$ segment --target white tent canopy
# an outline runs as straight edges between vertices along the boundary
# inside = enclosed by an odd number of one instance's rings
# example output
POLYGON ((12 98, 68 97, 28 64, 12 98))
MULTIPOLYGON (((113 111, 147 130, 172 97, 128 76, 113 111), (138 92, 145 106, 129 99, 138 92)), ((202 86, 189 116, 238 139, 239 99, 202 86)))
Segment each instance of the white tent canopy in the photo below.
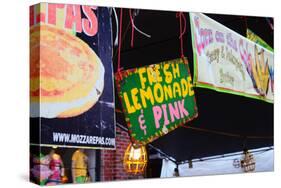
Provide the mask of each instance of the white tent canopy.
MULTIPOLYGON (((238 168, 234 166, 234 160, 242 160, 244 156, 242 152, 235 152, 237 153, 232 153, 221 156, 214 156, 206 158, 199 160, 193 160, 192 165, 194 167, 190 168, 188 163, 178 165, 179 176, 189 176, 210 175, 219 174, 240 173, 244 173, 243 168, 239 167, 238 168)), ((250 150, 253 154, 255 161, 255 172, 274 171, 274 151, 272 147, 272 149, 266 148, 258 148, 260 149, 250 150)), ((173 177, 176 166, 176 164, 166 159, 163 159, 161 174, 161 178, 169 177, 173 177)))

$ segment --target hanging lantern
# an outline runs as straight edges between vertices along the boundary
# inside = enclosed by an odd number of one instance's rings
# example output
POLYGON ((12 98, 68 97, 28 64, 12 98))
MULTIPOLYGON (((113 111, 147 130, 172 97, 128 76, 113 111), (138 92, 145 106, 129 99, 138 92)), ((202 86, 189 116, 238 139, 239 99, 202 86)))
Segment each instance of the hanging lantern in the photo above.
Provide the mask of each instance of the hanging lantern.
POLYGON ((255 170, 255 160, 253 154, 252 154, 247 150, 245 151, 244 152, 244 158, 245 159, 241 160, 241 166, 244 170, 244 172, 251 172, 255 170))
POLYGON ((124 167, 127 173, 138 174, 140 174, 144 172, 146 168, 147 164, 147 154, 145 146, 137 147, 133 145, 130 143, 125 152, 124 157, 123 164, 124 162, 124 167))

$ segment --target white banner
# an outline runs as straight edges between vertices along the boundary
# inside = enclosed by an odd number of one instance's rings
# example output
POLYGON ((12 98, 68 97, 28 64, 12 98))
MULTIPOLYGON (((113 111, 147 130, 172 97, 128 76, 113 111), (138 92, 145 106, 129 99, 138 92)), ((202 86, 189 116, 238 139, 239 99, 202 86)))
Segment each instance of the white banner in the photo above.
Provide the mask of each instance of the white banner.
MULTIPOLYGON (((227 154, 223 157, 215 156, 209 157, 214 159, 209 159, 207 158, 201 161, 193 162, 192 167, 193 168, 189 168, 189 163, 181 164, 178 167, 179 176, 185 177, 186 176, 191 176, 214 175, 224 174, 239 173, 243 173, 244 171, 242 167, 238 165, 244 157, 243 152, 238 152, 234 153, 227 154)), ((254 157, 255 165, 255 170, 252 172, 263 172, 274 171, 274 149, 260 148, 251 151, 254 157)), ((171 161, 163 159, 161 173, 161 178, 174 177, 175 175, 175 171, 176 165, 171 161)))
POLYGON ((256 44, 245 37, 233 31, 219 23, 200 13, 190 13, 190 20, 192 35, 192 41, 194 57, 194 80, 195 86, 207 88, 222 92, 235 94, 262 100, 273 103, 274 93, 274 63, 273 65, 274 54, 268 50, 256 44))

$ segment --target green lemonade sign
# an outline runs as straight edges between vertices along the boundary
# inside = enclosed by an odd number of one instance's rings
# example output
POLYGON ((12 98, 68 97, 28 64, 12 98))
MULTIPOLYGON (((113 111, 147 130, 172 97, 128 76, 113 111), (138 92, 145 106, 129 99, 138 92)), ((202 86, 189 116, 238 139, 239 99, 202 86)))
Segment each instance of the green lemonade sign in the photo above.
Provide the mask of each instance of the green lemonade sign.
POLYGON ((189 72, 187 60, 188 59, 184 58, 164 62, 144 67, 132 69, 116 73, 116 78, 118 89, 120 99, 121 99, 132 142, 139 145, 143 145, 152 141, 185 123, 197 117, 197 109, 191 76, 189 72))

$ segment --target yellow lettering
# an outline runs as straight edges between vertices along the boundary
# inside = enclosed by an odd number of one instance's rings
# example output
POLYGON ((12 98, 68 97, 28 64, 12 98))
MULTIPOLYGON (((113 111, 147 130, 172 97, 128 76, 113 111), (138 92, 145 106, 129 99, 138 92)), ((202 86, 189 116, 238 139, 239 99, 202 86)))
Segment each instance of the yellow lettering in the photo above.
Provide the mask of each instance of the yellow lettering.
POLYGON ((179 77, 180 77, 180 73, 179 66, 176 62, 176 64, 171 64, 172 66, 173 72, 173 76, 174 78, 179 77))
POLYGON ((174 82, 173 87, 173 94, 175 98, 177 97, 176 93, 178 93, 178 97, 181 97, 181 90, 180 86, 178 82, 174 82))
POLYGON ((138 99, 137 94, 138 94, 138 90, 139 89, 135 88, 131 90, 133 104, 136 110, 140 110, 141 109, 141 105, 138 103, 138 99))
POLYGON ((129 99, 127 94, 125 91, 123 94, 124 100, 126 107, 128 113, 130 114, 135 112, 136 111, 134 107, 130 105, 129 99))
POLYGON ((159 64, 158 64, 154 66, 154 71, 156 75, 157 81, 158 82, 162 82, 162 77, 159 70, 161 68, 159 64))
POLYGON ((188 85, 189 89, 189 96, 193 96, 194 94, 193 86, 191 77, 189 76, 187 80, 188 80, 188 83, 189 87, 188 85))
POLYGON ((155 99, 158 103, 162 103, 164 99, 164 96, 163 89, 160 83, 156 83, 154 86, 154 95, 155 99))
POLYGON ((180 82, 181 82, 182 93, 182 97, 186 97, 188 93, 189 88, 189 84, 187 83, 186 79, 182 78, 180 82))
POLYGON ((156 82, 156 75, 154 75, 153 71, 154 70, 150 67, 147 68, 147 73, 149 84, 152 85, 152 83, 156 82))
POLYGON ((143 108, 146 108, 147 106, 146 99, 149 100, 150 100, 151 104, 154 105, 154 100, 151 88, 149 86, 146 91, 142 89, 140 89, 140 94, 143 108))
POLYGON ((194 94, 192 80, 191 76, 186 77, 184 78, 180 78, 180 69, 179 64, 175 63, 175 64, 154 65, 146 68, 139 68, 138 72, 142 88, 134 88, 130 90, 130 95, 124 91, 123 97, 126 109, 129 114, 134 113, 139 110, 143 108, 147 108, 148 105, 155 105, 155 103, 161 104, 165 100, 170 100, 179 97, 193 96, 194 94), (172 82, 174 78, 178 78, 177 81, 172 82), (163 72, 159 71, 163 68, 163 72))
POLYGON ((168 100, 168 96, 171 100, 173 98, 173 94, 172 90, 171 85, 166 86, 165 84, 163 87, 163 88, 165 96, 165 100, 168 100))
POLYGON ((138 71, 140 79, 141 85, 141 86, 144 90, 145 86, 145 82, 148 80, 144 77, 143 78, 143 73, 147 72, 146 71, 146 68, 140 68, 138 71))
POLYGON ((165 82, 169 84, 170 83, 172 82, 173 76, 172 78, 172 73, 169 71, 168 70, 170 66, 170 64, 164 64, 163 70, 165 77, 165 82))

